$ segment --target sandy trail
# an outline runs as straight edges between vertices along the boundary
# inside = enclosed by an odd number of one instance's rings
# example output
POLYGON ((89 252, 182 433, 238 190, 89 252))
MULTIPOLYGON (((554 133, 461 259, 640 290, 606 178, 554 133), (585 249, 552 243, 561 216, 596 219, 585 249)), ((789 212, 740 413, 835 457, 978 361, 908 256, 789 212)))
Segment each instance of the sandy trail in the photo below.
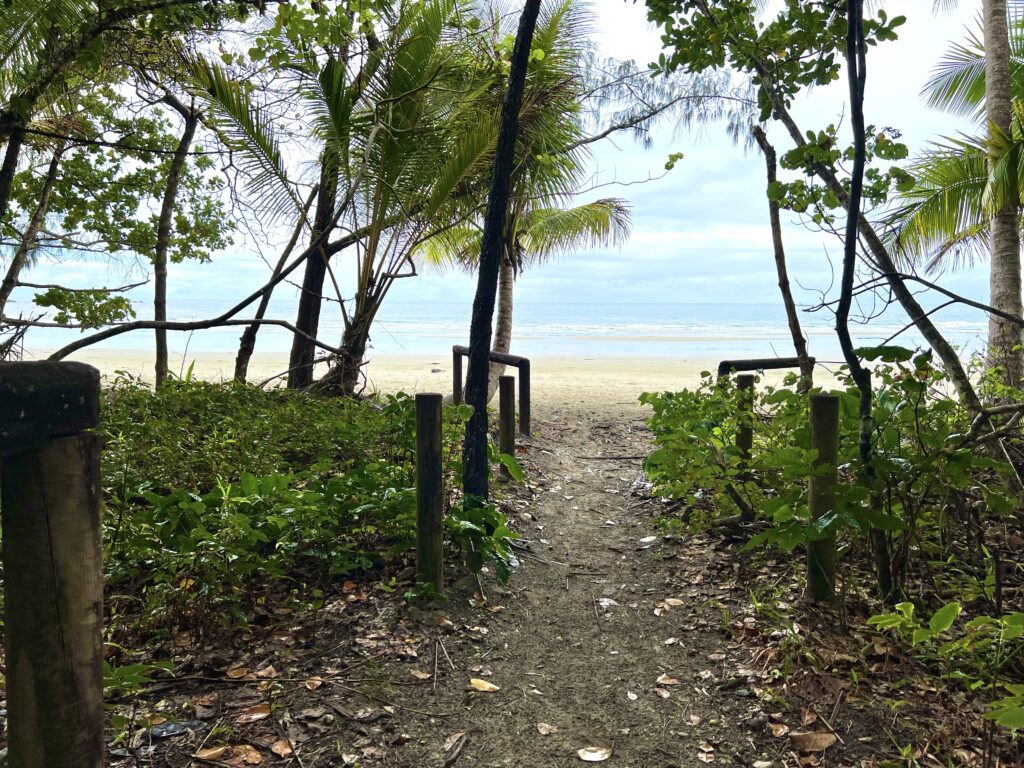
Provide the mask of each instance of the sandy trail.
POLYGON ((486 624, 487 633, 477 640, 444 639, 451 665, 442 657, 438 686, 413 693, 411 708, 455 713, 432 721, 416 718, 401 725, 412 740, 394 752, 390 764, 398 766, 582 766, 577 750, 590 746, 613 750, 608 765, 635 767, 700 765, 699 754, 716 754, 719 765, 737 759, 748 766, 757 756, 737 726, 759 713, 752 699, 716 691, 717 670, 736 649, 721 635, 707 629, 708 600, 703 591, 686 595, 682 588, 703 577, 680 572, 679 544, 665 544, 653 529, 642 499, 631 494, 650 440, 639 405, 610 415, 543 409, 536 437, 525 444, 521 458, 534 488, 514 503, 526 544, 523 563, 506 588, 488 589, 489 604, 504 607, 492 616, 477 610, 454 621, 486 624), (471 677, 482 677, 501 689, 492 693, 466 693, 471 677), (455 759, 444 743, 459 731, 467 736, 455 759), (539 722, 558 729, 546 736, 538 731, 539 722))

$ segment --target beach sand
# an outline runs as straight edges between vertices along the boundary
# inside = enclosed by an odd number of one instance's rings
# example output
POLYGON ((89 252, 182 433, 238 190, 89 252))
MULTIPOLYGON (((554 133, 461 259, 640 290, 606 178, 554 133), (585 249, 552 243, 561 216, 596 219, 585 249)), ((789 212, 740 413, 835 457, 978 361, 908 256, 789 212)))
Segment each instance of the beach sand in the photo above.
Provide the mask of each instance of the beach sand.
MULTIPOLYGON (((539 357, 531 359, 533 402, 540 406, 563 406, 585 410, 598 406, 634 406, 640 394, 646 391, 676 390, 697 385, 703 371, 715 371, 718 359, 617 357, 599 358, 567 357, 539 357)), ((366 391, 417 393, 432 391, 450 394, 452 390, 452 364, 450 352, 433 355, 382 355, 371 358, 366 368, 366 391)), ((69 358, 95 365, 109 382, 120 370, 151 382, 153 365, 151 354, 143 351, 92 349, 69 358)), ((171 371, 179 376, 193 366, 193 377, 211 381, 229 380, 233 373, 234 351, 220 353, 206 352, 190 354, 186 361, 172 355, 171 371)), ((287 365, 281 354, 255 354, 250 364, 249 381, 260 383, 282 372, 287 365)), ((768 381, 780 381, 785 371, 770 371, 763 376, 768 381)), ((30 356, 37 359, 45 357, 46 351, 30 356)))

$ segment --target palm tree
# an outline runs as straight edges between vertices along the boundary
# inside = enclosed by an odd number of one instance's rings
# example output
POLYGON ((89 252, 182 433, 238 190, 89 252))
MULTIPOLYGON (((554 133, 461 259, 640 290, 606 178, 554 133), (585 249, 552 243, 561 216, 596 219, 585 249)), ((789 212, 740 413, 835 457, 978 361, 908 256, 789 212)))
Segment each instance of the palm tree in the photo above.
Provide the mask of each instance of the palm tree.
MULTIPOLYGON (((503 235, 498 288, 498 303, 492 351, 508 353, 512 339, 514 279, 524 268, 580 248, 621 242, 629 233, 629 207, 624 201, 612 197, 577 206, 567 206, 581 189, 587 152, 580 105, 591 79, 586 56, 590 12, 574 0, 558 0, 543 6, 534 35, 534 49, 543 52, 531 58, 520 113, 509 206, 503 235)), ((454 264, 474 272, 481 251, 482 214, 434 236, 420 251, 426 262, 440 266, 454 264)), ((500 65, 501 41, 510 39, 505 24, 510 15, 502 13, 500 5, 486 10, 491 45, 480 51, 490 66, 500 65)), ((488 400, 494 395, 504 365, 492 364, 489 371, 488 400)), ((497 110, 503 93, 499 82, 481 100, 491 104, 487 111, 497 110)), ((473 187, 485 182, 480 178, 473 187)))
MULTIPOLYGON (((375 316, 395 281, 416 273, 410 253, 437 228, 459 220, 451 204, 454 191, 474 177, 485 163, 495 118, 478 109, 478 94, 495 75, 470 67, 461 10, 453 0, 432 0, 422 3, 401 2, 388 9, 376 28, 357 41, 343 34, 325 36, 332 41, 321 45, 315 40, 285 41, 289 60, 282 80, 290 111, 298 110, 311 130, 295 142, 315 158, 315 204, 303 205, 284 148, 288 143, 270 104, 254 103, 252 91, 218 64, 195 61, 191 69, 211 102, 216 125, 230 146, 245 158, 251 189, 271 203, 270 208, 293 218, 298 233, 305 225, 313 251, 305 266, 296 325, 303 333, 294 336, 289 368, 289 386, 306 387, 313 383, 314 346, 326 284, 334 283, 345 329, 338 354, 320 385, 351 394, 355 388, 375 316), (343 251, 353 256, 340 279, 330 265, 343 251), (355 282, 350 296, 343 295, 347 277, 355 282), (312 207, 308 227, 304 210, 312 207), (337 51, 338 39, 348 41, 337 51)), ((253 330, 243 340, 243 348, 251 350, 253 330)))
MULTIPOLYGON (((910 170, 915 179, 914 186, 900 194, 900 202, 888 218, 893 240, 900 252, 914 260, 926 255, 926 266, 931 270, 966 262, 988 253, 991 257, 990 304, 997 309, 1020 318, 1022 313, 1020 247, 1021 173, 1024 82, 1024 19, 1016 2, 1011 13, 1005 0, 985 0, 983 21, 984 43, 976 32, 946 53, 924 91, 930 105, 986 123, 985 138, 961 137, 934 144, 916 159, 910 170)), ((992 314, 989 327, 989 364, 1002 366, 1007 384, 1018 384, 1022 381, 1021 326, 992 314)))

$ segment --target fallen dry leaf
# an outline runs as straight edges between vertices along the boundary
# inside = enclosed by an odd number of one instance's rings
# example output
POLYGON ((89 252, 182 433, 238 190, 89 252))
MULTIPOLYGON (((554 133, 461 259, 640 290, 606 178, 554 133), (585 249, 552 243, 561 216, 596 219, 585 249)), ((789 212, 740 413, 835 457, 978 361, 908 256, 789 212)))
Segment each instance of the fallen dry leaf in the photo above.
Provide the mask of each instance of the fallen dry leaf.
POLYGON ((319 688, 323 683, 323 679, 319 676, 313 676, 306 680, 304 684, 307 690, 313 691, 319 688))
POLYGON ((635 701, 638 699, 638 695, 636 693, 632 692, 627 692, 627 698, 631 701, 635 701))
POLYGON ((802 719, 802 725, 807 726, 811 725, 818 720, 817 713, 807 707, 801 709, 802 719))
POLYGON ((448 737, 445 741, 443 747, 444 751, 447 752, 451 750, 458 742, 461 739, 466 735, 466 732, 457 732, 448 737))
POLYGON ((715 761, 716 757, 714 752, 698 752, 697 757, 701 762, 707 763, 711 763, 715 761))
POLYGON ((470 686, 474 689, 481 692, 495 692, 500 690, 499 686, 493 684, 488 681, 477 678, 470 678, 470 686))
POLYGON ((768 724, 773 736, 779 738, 784 736, 789 733, 790 729, 789 726, 783 723, 771 722, 768 724))
POLYGON ((664 688, 659 687, 655 689, 656 695, 663 699, 666 699, 670 698, 670 692, 664 688))
POLYGON ((833 733, 825 731, 819 731, 817 732, 794 732, 790 733, 791 744, 798 750, 804 752, 823 752, 837 742, 837 737, 833 733))
POLYGON ((663 674, 656 679, 657 684, 665 686, 678 685, 680 681, 666 674, 663 674))
POLYGON ((227 669, 226 676, 231 679, 241 679, 249 674, 249 669, 243 666, 238 666, 227 669))
POLYGON ((278 675, 277 671, 271 664, 266 666, 255 673, 255 677, 259 679, 275 679, 278 675))
POLYGON ((427 680, 431 678, 432 674, 424 671, 412 669, 410 673, 413 677, 419 680, 427 680))
POLYGON ((250 745, 240 745, 233 748, 233 756, 228 764, 243 765, 259 765, 263 763, 263 758, 259 751, 254 747, 250 745))
POLYGON ((293 754, 293 748, 287 739, 281 739, 271 744, 270 751, 272 752, 280 757, 287 757, 293 754))
POLYGON ((213 761, 214 760, 218 760, 225 755, 228 749, 228 746, 221 746, 202 749, 192 755, 196 759, 213 761))
POLYGON ((585 762, 600 762, 608 760, 611 756, 612 752, 611 748, 601 747, 586 747, 576 751, 579 758, 585 762))
POLYGON ((558 731, 558 727, 542 722, 537 723, 537 728, 538 732, 542 735, 549 735, 558 731))
POLYGON ((271 708, 269 704, 264 702, 250 707, 243 710, 236 719, 236 723, 243 724, 252 723, 269 717, 271 713, 271 708))

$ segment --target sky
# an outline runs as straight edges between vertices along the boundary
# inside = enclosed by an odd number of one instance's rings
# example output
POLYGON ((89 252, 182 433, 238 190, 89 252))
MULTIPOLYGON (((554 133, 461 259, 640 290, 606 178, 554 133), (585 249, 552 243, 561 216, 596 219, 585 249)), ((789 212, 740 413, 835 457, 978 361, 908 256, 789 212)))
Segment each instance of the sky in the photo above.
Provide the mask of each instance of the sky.
MULTIPOLYGON (((710 302, 776 302, 778 298, 764 190, 764 164, 760 153, 732 145, 722 126, 712 125, 698 132, 681 132, 666 124, 655 132, 653 148, 645 149, 625 134, 600 144, 594 152, 594 180, 603 186, 583 199, 618 196, 632 203, 633 233, 624 246, 576 252, 530 270, 517 280, 516 302, 673 303, 710 302), (686 156, 666 177, 640 184, 627 184, 662 174, 667 156, 676 151, 686 156)), ((969 128, 965 123, 926 108, 918 93, 948 41, 963 38, 965 27, 973 24, 981 2, 963 2, 955 13, 933 14, 930 0, 906 0, 885 3, 890 14, 903 13, 909 17, 897 41, 871 50, 868 60, 866 122, 899 128, 912 151, 933 138, 969 128)), ((169 299, 234 299, 257 289, 268 273, 266 265, 242 242, 207 265, 171 265, 169 299)), ((655 60, 661 48, 658 32, 646 22, 644 4, 620 0, 594 0, 595 40, 604 54, 645 64, 655 60)), ((798 301, 809 303, 832 284, 831 260, 837 264, 841 243, 810 231, 784 212, 786 253, 798 301)), ((427 273, 413 280, 399 281, 388 300, 410 302, 472 302, 476 278, 455 272, 427 273)), ((843 119, 845 79, 834 86, 816 90, 796 102, 795 111, 801 126, 818 128, 843 119)), ((58 268, 40 268, 35 275, 41 283, 59 277, 64 284, 115 284, 124 276, 102 265, 65 263, 58 268)), ((988 294, 985 265, 943 279, 947 285, 981 300, 988 294)), ((776 126, 767 130, 780 152, 791 146, 776 126)), ((145 301, 148 288, 133 295, 145 301)), ((842 128, 849 139, 848 120, 842 128)))

